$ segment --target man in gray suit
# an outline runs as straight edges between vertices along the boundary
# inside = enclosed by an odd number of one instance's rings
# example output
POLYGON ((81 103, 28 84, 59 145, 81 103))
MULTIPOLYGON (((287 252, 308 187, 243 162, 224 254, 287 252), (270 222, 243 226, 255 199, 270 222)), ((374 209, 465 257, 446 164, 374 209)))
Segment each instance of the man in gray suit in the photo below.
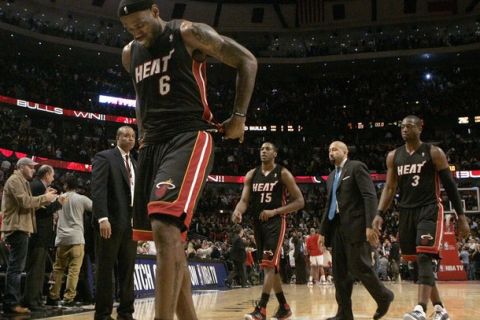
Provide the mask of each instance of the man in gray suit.
POLYGON ((372 268, 370 254, 370 243, 378 243, 378 237, 371 227, 377 208, 377 199, 375 189, 366 165, 362 162, 348 159, 348 149, 344 142, 334 140, 329 147, 329 159, 335 166, 335 170, 330 173, 327 182, 327 189, 328 195, 326 211, 322 218, 320 229, 320 242, 325 241, 326 247, 332 247, 332 254, 333 272, 338 308, 337 314, 327 320, 353 320, 353 315, 351 297, 353 285, 355 278, 361 281, 379 306, 372 318, 379 319, 385 315, 394 297, 393 293, 382 284, 372 268))

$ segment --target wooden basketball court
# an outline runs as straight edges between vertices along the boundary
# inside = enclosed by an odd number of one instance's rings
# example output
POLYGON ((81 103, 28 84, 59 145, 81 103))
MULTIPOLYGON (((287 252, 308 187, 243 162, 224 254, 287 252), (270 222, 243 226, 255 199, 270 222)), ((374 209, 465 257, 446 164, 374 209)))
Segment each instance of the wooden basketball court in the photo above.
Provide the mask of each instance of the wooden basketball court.
MULTIPOLYGON (((235 289, 227 291, 202 291, 194 293, 194 299, 199 319, 206 320, 243 319, 244 314, 252 311, 255 301, 260 296, 261 290, 260 285, 252 288, 242 289, 235 289)), ((285 285, 284 288, 287 299, 294 312, 292 319, 303 320, 320 320, 335 315, 336 307, 334 295, 335 290, 332 285, 309 287, 305 285, 285 285)), ((480 320, 480 282, 476 281, 467 282, 440 282, 439 286, 442 297, 452 320, 480 320)), ((385 319, 401 319, 404 313, 411 310, 417 301, 417 286, 409 282, 385 284, 395 292, 395 299, 385 319)), ((376 304, 362 285, 355 285, 353 292, 353 306, 355 319, 371 319, 376 308, 376 304)), ((136 300, 134 317, 139 320, 150 320, 154 318, 154 303, 153 299, 136 300)), ((50 319, 65 319, 80 320, 93 319, 93 311, 80 314, 49 318, 50 319)), ((268 320, 275 311, 278 305, 275 297, 272 293, 267 311, 268 320)), ((428 306, 427 316, 431 315, 432 305, 428 306)))

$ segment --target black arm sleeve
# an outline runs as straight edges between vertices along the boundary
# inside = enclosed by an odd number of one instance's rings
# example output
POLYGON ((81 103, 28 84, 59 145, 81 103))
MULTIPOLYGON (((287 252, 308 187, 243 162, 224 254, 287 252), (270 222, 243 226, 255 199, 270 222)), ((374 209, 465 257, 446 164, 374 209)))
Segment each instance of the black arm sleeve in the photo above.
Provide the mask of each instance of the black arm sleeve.
POLYGON ((464 213, 459 193, 454 181, 453 180, 450 170, 447 168, 438 172, 441 181, 443 186, 444 187, 449 199, 452 203, 455 210, 458 215, 464 215, 464 213))

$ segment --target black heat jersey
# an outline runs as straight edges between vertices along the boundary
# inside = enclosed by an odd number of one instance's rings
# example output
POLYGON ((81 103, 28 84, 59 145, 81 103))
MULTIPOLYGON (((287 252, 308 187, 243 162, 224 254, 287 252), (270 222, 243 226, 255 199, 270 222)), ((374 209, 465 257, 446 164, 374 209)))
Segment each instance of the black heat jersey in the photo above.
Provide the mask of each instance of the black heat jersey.
POLYGON ((142 123, 145 144, 153 144, 167 141, 178 133, 202 130, 213 129, 213 117, 208 105, 206 91, 206 62, 200 63, 193 60, 187 51, 180 33, 181 20, 172 20, 167 23, 163 32, 155 39, 150 47, 146 48, 134 40, 131 45, 131 60, 130 71, 137 95, 136 108, 137 119, 142 123))
MULTIPOLYGON (((255 170, 252 181, 251 190, 249 209, 249 213, 252 214, 255 220, 259 221, 259 215, 264 210, 271 210, 283 206, 286 202, 286 189, 281 180, 281 173, 283 166, 276 164, 275 167, 268 175, 264 176, 262 172, 261 166, 257 167, 255 170)), ((274 218, 281 218, 277 214, 274 218)))
POLYGON ((394 166, 398 176, 398 184, 400 196, 399 203, 399 208, 409 208, 420 207, 434 203, 439 201, 439 184, 438 175, 433 164, 430 152, 431 148, 431 144, 422 143, 418 149, 411 155, 407 152, 405 145, 396 149, 394 157, 394 166))

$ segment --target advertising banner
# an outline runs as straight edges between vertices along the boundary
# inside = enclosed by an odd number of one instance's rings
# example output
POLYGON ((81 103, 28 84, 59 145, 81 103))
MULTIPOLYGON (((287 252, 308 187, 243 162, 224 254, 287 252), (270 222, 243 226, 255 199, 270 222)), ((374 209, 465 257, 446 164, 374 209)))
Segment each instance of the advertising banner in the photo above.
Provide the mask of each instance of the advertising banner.
MULTIPOLYGON (((191 278, 192 289, 197 290, 219 290, 226 289, 224 281, 228 276, 228 272, 224 263, 220 261, 211 261, 207 260, 203 261, 199 260, 188 261, 188 266, 191 278)), ((156 272, 156 260, 155 256, 148 256, 138 255, 135 263, 134 280, 134 288, 136 298, 153 297, 154 293, 156 272)))

